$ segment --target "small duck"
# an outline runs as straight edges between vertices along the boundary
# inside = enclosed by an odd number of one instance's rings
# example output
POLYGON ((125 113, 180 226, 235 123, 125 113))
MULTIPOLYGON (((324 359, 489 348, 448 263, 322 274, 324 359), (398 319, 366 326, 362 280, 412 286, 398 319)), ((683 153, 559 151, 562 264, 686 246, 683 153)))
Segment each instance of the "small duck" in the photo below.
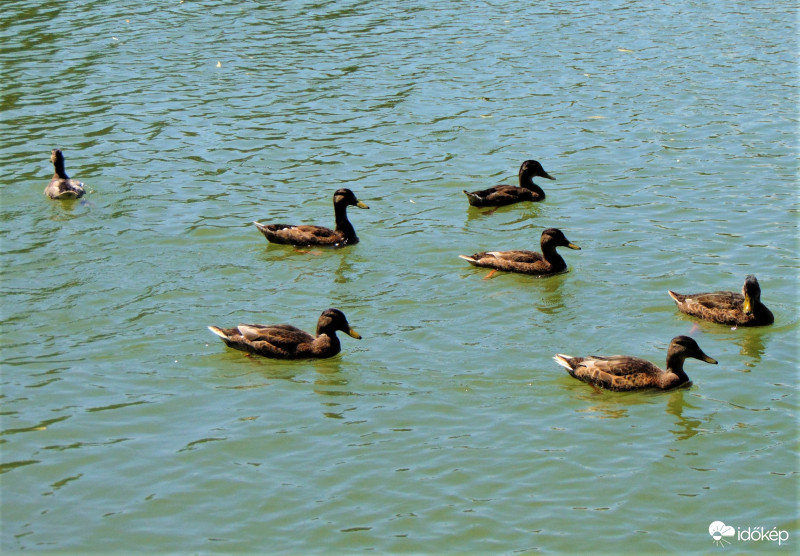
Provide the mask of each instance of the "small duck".
POLYGON ((562 246, 575 250, 581 250, 579 246, 572 243, 567 239, 561 230, 554 228, 549 228, 542 232, 540 244, 541 244, 542 253, 524 250, 498 251, 477 253, 471 256, 459 255, 459 257, 467 261, 474 266, 490 268, 497 270, 543 276, 560 273, 567 270, 567 265, 561 256, 557 253, 556 248, 562 246))
POLYGON ((351 328, 343 312, 337 309, 331 308, 324 311, 319 318, 315 336, 291 325, 284 324, 278 325, 241 324, 234 328, 208 327, 212 332, 220 337, 228 347, 271 358, 286 359, 315 358, 327 358, 338 354, 341 349, 340 342, 335 331, 342 331, 355 339, 361 339, 360 335, 351 328))
POLYGON ((537 160, 527 160, 522 163, 519 172, 519 187, 508 185, 499 185, 484 190, 471 192, 464 191, 468 198, 469 204, 476 207, 493 206, 497 207, 524 201, 543 201, 546 193, 538 185, 533 182, 533 177, 543 177, 552 180, 556 180, 543 169, 542 165, 537 160))
POLYGON ((772 313, 761 301, 761 291, 758 281, 754 275, 748 275, 745 279, 741 294, 730 291, 721 291, 708 293, 688 294, 681 294, 668 290, 669 294, 676 303, 679 310, 684 313, 717 323, 734 326, 755 326, 770 325, 775 321, 772 313))
POLYGON ((342 188, 334 193, 333 200, 336 226, 335 230, 323 226, 307 225, 264 224, 257 222, 252 222, 265 236, 269 242, 281 244, 289 244, 297 246, 323 246, 340 247, 356 244, 359 240, 352 225, 348 220, 346 212, 347 206, 356 206, 363 209, 369 209, 368 205, 358 200, 355 195, 350 189, 342 188))
POLYGON ((78 180, 69 178, 65 171, 65 160, 62 151, 54 148, 51 152, 51 161, 54 166, 54 174, 44 191, 45 195, 52 199, 75 199, 79 198, 85 194, 84 184, 78 180))
POLYGON ((595 386, 615 391, 625 391, 652 388, 664 390, 692 384, 683 367, 685 359, 691 357, 712 364, 717 364, 717 361, 705 354, 700 348, 694 339, 687 336, 676 336, 670 343, 667 354, 665 371, 648 361, 637 357, 620 355, 607 357, 601 356, 575 357, 561 354, 552 357, 558 364, 566 368, 568 373, 575 378, 595 386))

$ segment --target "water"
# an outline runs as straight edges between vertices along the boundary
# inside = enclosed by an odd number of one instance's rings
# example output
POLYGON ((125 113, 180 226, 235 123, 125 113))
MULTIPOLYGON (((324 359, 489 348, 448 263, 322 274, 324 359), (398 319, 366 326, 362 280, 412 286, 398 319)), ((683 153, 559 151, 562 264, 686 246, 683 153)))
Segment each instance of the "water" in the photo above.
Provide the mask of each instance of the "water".
POLYGON ((715 549, 709 523, 789 531, 788 544, 728 539, 736 552, 798 550, 798 286, 796 8, 791 2, 711 3, 539 2, 534 8, 517 3, 381 2, 12 2, 3 9, 2 32, 2 322, 2 551, 272 552, 575 553, 707 552, 715 549), (598 393, 571 378, 551 360, 552 354, 629 353, 663 364, 669 339, 690 333, 719 366, 687 362, 693 388, 669 393, 598 393), (363 339, 342 338, 343 354, 323 362, 274 362, 227 349, 205 326, 287 322, 312 330, 321 310, 340 307, 363 339), (749 272, 757 275, 777 324, 766 328, 732 330, 679 315, 665 291, 738 290, 749 272), (250 221, 333 224, 331 192, 349 186, 371 209, 349 213, 362 242, 346 250, 301 252, 267 244, 250 221), (488 249, 536 248, 542 228, 559 227, 582 251, 563 250, 571 272, 545 279, 500 273, 491 279, 456 256, 488 249), (522 159, 537 158, 558 181, 542 180, 546 202, 506 207, 490 215, 469 207, 461 192, 514 181, 522 159), (81 202, 55 203, 43 197, 54 147, 64 149, 68 174, 85 182, 91 192, 81 202))

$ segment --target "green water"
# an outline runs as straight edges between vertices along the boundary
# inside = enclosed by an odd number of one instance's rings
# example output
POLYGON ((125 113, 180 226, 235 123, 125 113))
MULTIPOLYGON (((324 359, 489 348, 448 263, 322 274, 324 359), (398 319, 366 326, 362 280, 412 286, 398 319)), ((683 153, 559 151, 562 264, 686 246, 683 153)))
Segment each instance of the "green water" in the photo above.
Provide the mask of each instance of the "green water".
POLYGON ((0 25, 2 72, 2 373, 0 453, 3 552, 312 553, 701 553, 796 552, 799 544, 798 418, 797 8, 792 2, 540 2, 535 4, 423 2, 175 2, 6 2, 0 25), (677 334, 691 334, 719 366, 687 361, 693 388, 663 393, 600 393, 570 377, 551 359, 553 354, 626 353, 664 363, 667 344, 677 334), (363 340, 342 337, 343 352, 328 361, 278 362, 227 349, 205 326, 289 322, 310 331, 324 308, 340 307, 363 340), (746 274, 756 274, 777 323, 767 328, 733 330, 680 315, 665 291, 739 290, 746 274), (372 209, 349 214, 362 242, 345 250, 304 252, 268 244, 250 221, 333 224, 331 194, 348 186, 372 209), (547 279, 501 273, 490 279, 457 256, 495 249, 533 249, 546 227, 559 227, 582 251, 562 250, 571 271, 547 279), (558 181, 541 180, 546 201, 503 208, 492 214, 469 207, 462 192, 514 181, 520 162, 537 158, 558 181), (90 193, 79 202, 57 203, 41 195, 52 172, 49 153, 63 148, 68 174, 85 182, 90 193), (707 528, 718 519, 733 527, 788 531, 786 543, 739 540, 717 548, 707 528))

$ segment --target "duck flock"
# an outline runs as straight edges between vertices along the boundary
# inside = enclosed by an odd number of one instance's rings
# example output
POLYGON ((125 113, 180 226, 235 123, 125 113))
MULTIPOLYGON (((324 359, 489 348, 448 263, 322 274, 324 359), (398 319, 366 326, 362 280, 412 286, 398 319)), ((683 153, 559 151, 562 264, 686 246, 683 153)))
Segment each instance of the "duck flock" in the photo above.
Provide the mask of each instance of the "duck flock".
MULTIPOLYGON (((704 353, 695 340, 687 336, 677 336, 671 340, 667 353, 666 368, 662 369, 647 360, 628 355, 575 357, 558 353, 553 359, 573 377, 599 388, 621 391, 651 388, 663 390, 692 385, 683 368, 685 359, 694 358, 714 365, 718 362, 704 353)), ((266 357, 283 359, 326 358, 338 354, 342 348, 335 332, 340 331, 356 339, 362 338, 350 325, 343 311, 331 307, 320 314, 315 336, 289 324, 272 325, 242 324, 229 328, 213 326, 207 327, 229 347, 266 357)), ((760 326, 773 324, 773 314, 761 301, 761 290, 756 276, 748 275, 740 293, 731 291, 685 294, 668 291, 679 311, 701 319, 729 326, 760 326)), ((323 246, 341 248, 358 243, 359 239, 347 216, 347 206, 369 209, 350 189, 342 188, 333 193, 335 229, 314 225, 302 225, 253 223, 269 242, 297 246, 323 246)), ((557 251, 558 246, 580 251, 579 246, 571 242, 560 229, 548 228, 541 233, 540 252, 524 250, 488 251, 460 257, 472 265, 497 271, 521 273, 542 277, 567 272, 567 264, 557 251)), ((538 202, 545 199, 545 191, 532 181, 536 176, 555 180, 536 160, 525 160, 519 169, 519 186, 500 185, 473 192, 464 191, 470 205, 477 207, 498 207, 521 202, 538 202)), ((66 174, 62 150, 54 149, 50 153, 55 172, 43 193, 53 200, 71 200, 81 198, 85 193, 84 184, 66 174)))

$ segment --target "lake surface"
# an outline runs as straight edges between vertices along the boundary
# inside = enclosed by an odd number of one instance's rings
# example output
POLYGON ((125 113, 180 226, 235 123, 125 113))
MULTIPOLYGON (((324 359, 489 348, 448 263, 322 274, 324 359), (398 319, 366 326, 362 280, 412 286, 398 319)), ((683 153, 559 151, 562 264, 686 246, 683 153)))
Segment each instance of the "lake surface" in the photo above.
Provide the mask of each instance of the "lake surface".
POLYGON ((798 442, 798 127, 797 8, 794 2, 441 2, 54 2, 25 0, 6 3, 0 24, 2 72, 2 362, 1 551, 208 553, 688 553, 797 552, 800 532, 798 442), (552 359, 553 354, 634 354, 663 365, 669 340, 689 333, 719 365, 687 360, 693 387, 671 392, 601 393, 569 377, 552 359), (311 331, 327 307, 340 307, 363 340, 342 336, 343 353, 325 361, 279 362, 228 349, 205 326, 287 322, 311 331), (746 274, 755 274, 777 322, 770 327, 733 329, 680 315, 666 291, 740 290, 746 274), (348 213, 362 241, 343 250, 301 250, 268 244, 251 221, 333 224, 332 192, 347 186, 371 208, 348 213), (457 255, 497 249, 538 249, 539 235, 558 226, 582 251, 563 250, 570 272, 545 279, 501 273, 489 279, 457 255), (558 181, 539 180, 547 200, 488 211, 469 207, 462 192, 515 181, 521 161, 537 158, 558 181), (41 195, 52 173, 50 149, 63 149, 69 175, 85 182, 90 192, 78 202, 53 202, 41 195), (788 533, 787 542, 742 540, 741 531, 760 527, 788 533), (708 529, 715 520, 738 530, 718 549, 708 529))

